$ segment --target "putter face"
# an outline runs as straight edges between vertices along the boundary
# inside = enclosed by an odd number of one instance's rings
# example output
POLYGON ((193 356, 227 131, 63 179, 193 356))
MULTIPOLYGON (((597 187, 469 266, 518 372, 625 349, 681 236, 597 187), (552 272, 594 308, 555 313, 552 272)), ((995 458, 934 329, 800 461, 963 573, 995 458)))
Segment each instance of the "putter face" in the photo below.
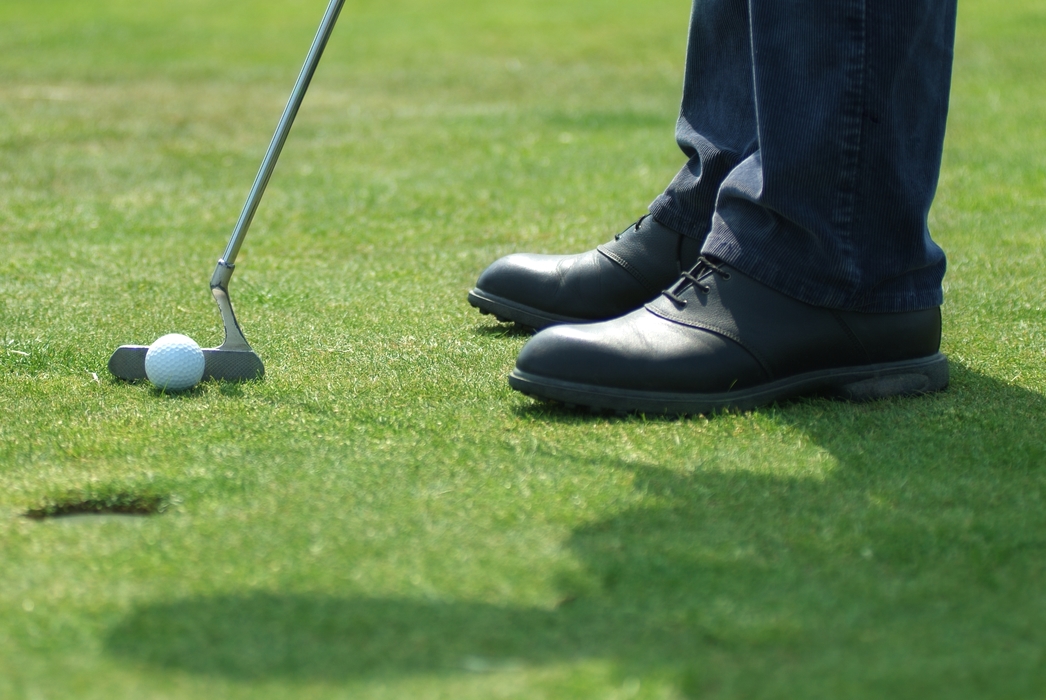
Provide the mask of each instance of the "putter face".
MULTIPOLYGON (((264 365, 254 351, 226 350, 219 348, 204 348, 205 366, 203 380, 214 379, 231 382, 260 379, 264 376, 264 365)), ((145 356, 150 346, 126 345, 116 349, 108 363, 109 371, 117 378, 129 381, 146 379, 145 366, 145 356)))

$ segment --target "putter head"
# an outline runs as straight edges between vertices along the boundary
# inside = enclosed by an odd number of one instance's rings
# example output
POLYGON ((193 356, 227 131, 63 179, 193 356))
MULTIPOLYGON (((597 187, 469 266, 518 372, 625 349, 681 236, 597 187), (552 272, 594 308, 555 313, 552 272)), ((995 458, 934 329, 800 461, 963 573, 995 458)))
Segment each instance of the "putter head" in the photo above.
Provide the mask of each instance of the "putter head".
MULTIPOLYGON (((264 376, 264 366, 259 356, 253 351, 226 350, 219 348, 204 348, 205 366, 203 380, 214 379, 231 382, 260 379, 264 376)), ((145 356, 150 346, 134 345, 125 345, 117 348, 109 359, 108 369, 117 378, 129 381, 146 379, 145 366, 145 356)))
MULTIPOLYGON (((228 275, 222 280, 212 283, 212 292, 222 316, 226 339, 218 348, 204 348, 205 366, 203 380, 214 379, 233 382, 260 379, 264 376, 264 367, 260 358, 248 344, 235 318, 227 290, 228 275)), ((125 345, 117 348, 109 359, 108 369, 117 378, 129 381, 146 379, 145 359, 149 346, 125 345)), ((225 266, 230 275, 232 266, 225 266)), ((225 264, 223 260, 219 265, 219 270, 225 264)))

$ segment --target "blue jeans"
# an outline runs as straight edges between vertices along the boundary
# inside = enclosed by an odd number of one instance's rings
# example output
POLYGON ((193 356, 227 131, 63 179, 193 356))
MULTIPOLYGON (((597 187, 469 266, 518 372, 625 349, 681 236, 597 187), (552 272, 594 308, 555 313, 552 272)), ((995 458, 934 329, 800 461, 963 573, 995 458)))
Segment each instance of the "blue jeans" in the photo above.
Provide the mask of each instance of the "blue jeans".
POLYGON ((681 111, 675 134, 689 161, 649 210, 663 225, 704 241, 703 250, 778 291, 816 306, 873 312, 907 311, 941 305, 945 255, 929 236, 927 218, 939 176, 950 86, 957 0, 694 0, 681 111))

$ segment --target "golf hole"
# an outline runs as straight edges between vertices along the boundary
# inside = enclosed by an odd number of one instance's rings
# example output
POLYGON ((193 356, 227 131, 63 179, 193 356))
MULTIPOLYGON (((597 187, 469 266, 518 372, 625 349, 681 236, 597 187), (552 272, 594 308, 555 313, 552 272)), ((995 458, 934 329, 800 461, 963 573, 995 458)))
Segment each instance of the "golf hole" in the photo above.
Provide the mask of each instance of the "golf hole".
POLYGON ((96 497, 74 497, 49 500, 39 507, 28 510, 23 516, 35 520, 66 518, 77 516, 127 516, 136 517, 156 515, 165 511, 171 502, 171 497, 152 494, 115 493, 96 497))

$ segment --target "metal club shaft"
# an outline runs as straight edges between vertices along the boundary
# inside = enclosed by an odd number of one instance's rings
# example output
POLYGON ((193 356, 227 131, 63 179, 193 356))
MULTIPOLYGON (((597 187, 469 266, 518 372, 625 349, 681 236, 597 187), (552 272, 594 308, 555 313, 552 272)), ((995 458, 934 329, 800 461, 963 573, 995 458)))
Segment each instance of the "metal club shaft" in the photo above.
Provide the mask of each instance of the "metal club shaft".
POLYGON ((235 260, 258 207, 309 85, 344 4, 345 0, 330 0, 329 4, 265 155, 226 249, 216 268, 211 281, 211 287, 226 289, 234 267, 235 260))
MULTIPOLYGON (((228 381, 238 381, 261 378, 265 372, 263 363, 247 342, 236 320, 228 293, 228 286, 234 267, 234 262, 249 228, 308 87, 345 1, 331 0, 329 4, 258 172, 248 197, 223 256, 218 262, 210 283, 211 291, 219 307, 225 332, 225 341, 218 348, 204 348, 205 363, 204 378, 228 381)), ((109 371, 118 378, 131 381, 146 378, 145 359, 150 346, 134 345, 122 345, 115 350, 108 363, 109 371)))

